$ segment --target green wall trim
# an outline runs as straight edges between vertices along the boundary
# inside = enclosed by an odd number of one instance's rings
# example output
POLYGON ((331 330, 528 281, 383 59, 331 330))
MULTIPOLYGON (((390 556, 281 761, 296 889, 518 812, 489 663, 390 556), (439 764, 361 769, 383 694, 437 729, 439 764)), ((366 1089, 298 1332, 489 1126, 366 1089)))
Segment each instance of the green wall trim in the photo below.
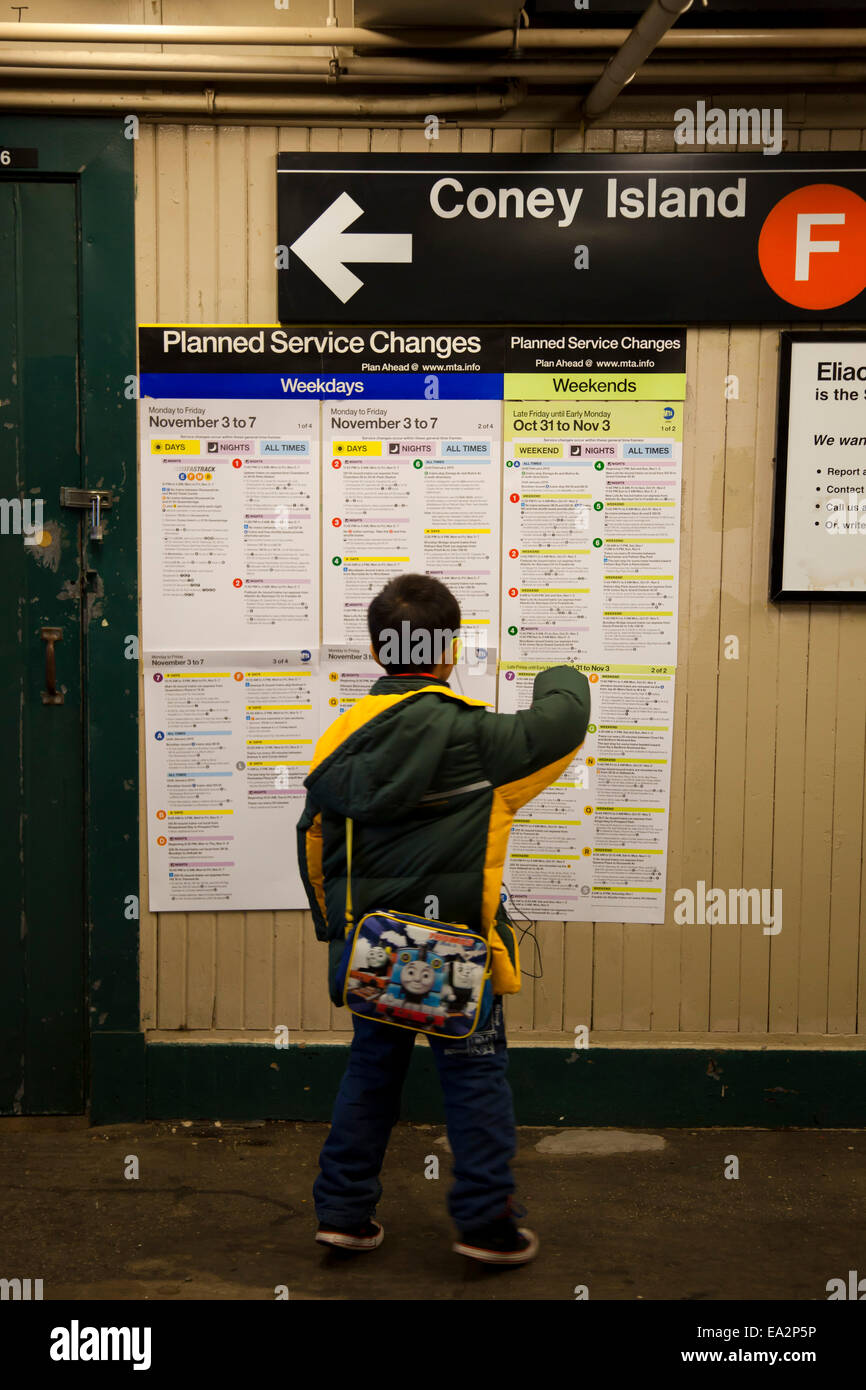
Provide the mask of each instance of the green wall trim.
POLYGON ((99 1031, 91 1035, 91 1075, 90 1120, 93 1125, 127 1122, 142 1122, 146 1119, 145 1058, 145 1040, 142 1032, 117 1032, 99 1031))
MULTIPOLYGON (((519 1124, 678 1127, 742 1126, 767 1127, 866 1127, 866 1050, 770 1049, 622 1048, 594 1046, 589 1049, 510 1045, 510 1075, 519 1124)), ((192 1043, 150 1042, 146 1048, 147 1119, 256 1119, 327 1120, 346 1061, 347 1044, 309 1044, 280 1049, 265 1043, 192 1043)), ((430 1050, 417 1049, 404 1093, 402 1119, 425 1123, 442 1123, 445 1119, 430 1050)))

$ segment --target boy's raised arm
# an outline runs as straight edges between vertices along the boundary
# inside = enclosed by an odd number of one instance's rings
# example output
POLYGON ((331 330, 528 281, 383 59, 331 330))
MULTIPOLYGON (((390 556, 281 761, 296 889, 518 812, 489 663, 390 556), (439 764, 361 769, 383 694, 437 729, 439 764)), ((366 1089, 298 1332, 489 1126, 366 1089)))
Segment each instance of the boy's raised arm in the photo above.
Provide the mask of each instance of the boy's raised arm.
POLYGON ((480 752, 485 773, 496 788, 508 785, 508 801, 514 807, 523 805, 554 780, 567 765, 584 740, 590 717, 590 688, 586 676, 572 667, 561 664, 541 671, 534 681, 532 706, 513 714, 490 714, 480 723, 480 752))

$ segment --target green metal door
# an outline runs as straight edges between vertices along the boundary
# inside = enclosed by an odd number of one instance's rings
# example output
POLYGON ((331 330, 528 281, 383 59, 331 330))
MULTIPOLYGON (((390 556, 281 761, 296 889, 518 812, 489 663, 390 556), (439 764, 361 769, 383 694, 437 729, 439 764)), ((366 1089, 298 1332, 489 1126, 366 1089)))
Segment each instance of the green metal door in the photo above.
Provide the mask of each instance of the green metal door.
POLYGON ((0 724, 4 741, 0 834, 0 1114, 81 1113, 85 1103, 85 882, 84 713, 82 605, 87 598, 82 562, 82 515, 59 507, 60 487, 80 485, 79 281, 77 188, 74 180, 0 179, 0 724))

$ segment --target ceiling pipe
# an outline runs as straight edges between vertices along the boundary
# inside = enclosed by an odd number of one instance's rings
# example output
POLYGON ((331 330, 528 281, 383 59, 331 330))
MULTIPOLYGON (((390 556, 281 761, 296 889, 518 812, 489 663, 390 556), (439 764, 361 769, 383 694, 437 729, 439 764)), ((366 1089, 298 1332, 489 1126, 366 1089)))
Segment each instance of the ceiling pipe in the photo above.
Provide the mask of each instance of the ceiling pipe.
MULTIPOLYGON (((246 83, 258 87, 271 83, 289 84, 328 83, 330 87, 363 83, 412 86, 436 83, 446 85, 480 85, 494 81, 520 79, 528 88, 555 85, 567 87, 596 81, 604 69, 600 62, 508 62, 449 64, 357 58, 341 59, 341 77, 333 78, 328 58, 296 59, 291 67, 276 73, 221 72, 215 75, 220 83, 246 83)), ((866 81, 866 59, 788 62, 769 69, 763 62, 683 62, 649 61, 634 76, 634 86, 685 87, 707 90, 706 84, 771 87, 856 84, 866 81)), ((24 84, 0 93, 0 107, 12 107, 23 92, 51 92, 61 73, 65 81, 83 84, 75 89, 80 101, 85 97, 85 85, 103 82, 140 81, 141 73, 135 70, 68 69, 0 66, 3 79, 24 84)), ((202 71, 159 70, 147 71, 150 83, 202 83, 202 71)), ((123 99, 131 104, 136 98, 134 91, 123 99)))
MULTIPOLYGON (((0 43, 156 44, 258 45, 284 47, 319 46, 329 51, 337 43, 343 47, 401 51, 439 48, 457 51, 514 49, 516 41, 519 50, 595 50, 619 48, 628 40, 631 32, 624 29, 536 29, 446 30, 406 28, 384 32, 364 28, 333 26, 287 28, 236 26, 1 23, 0 43)), ((751 30, 680 30, 661 34, 659 46, 692 50, 719 49, 743 50, 838 49, 866 49, 866 26, 860 28, 751 30)))
MULTIPOLYGON (((72 76, 79 69, 116 74, 121 71, 146 72, 150 75, 172 79, 178 77, 205 74, 242 77, 264 75, 274 79, 305 71, 327 71, 329 60, 326 56, 265 55, 252 57, 242 54, 229 55, 201 53, 185 54, 168 53, 108 52, 101 50, 69 50, 23 49, 7 46, 0 49, 0 70, 5 74, 15 68, 41 68, 46 71, 65 72, 72 76)), ((410 63, 414 60, 395 57, 375 60, 391 68, 397 61, 410 63)))
POLYGON ((650 4, 618 51, 611 57, 602 73, 582 102, 581 113, 585 120, 594 120, 608 110, 625 86, 629 84, 663 37, 671 28, 679 17, 691 7, 692 0, 651 0, 650 4))
POLYGON ((439 114, 494 114, 507 111, 525 99, 525 87, 520 83, 510 83, 507 92, 442 93, 430 92, 422 96, 369 97, 308 94, 294 96, 262 94, 217 94, 212 91, 162 94, 150 91, 128 92, 92 92, 28 89, 0 91, 0 108, 36 108, 48 111, 117 110, 128 113, 131 107, 138 113, 164 113, 216 116, 244 114, 309 118, 320 116, 385 118, 426 117, 432 110, 439 114))
MULTIPOLYGON (((0 47, 0 72, 6 77, 57 77, 97 79, 103 72, 113 78, 134 79, 142 72, 157 81, 199 80, 202 74, 227 80, 280 81, 302 74, 331 74, 331 62, 327 56, 275 55, 266 56, 195 54, 108 53, 100 50, 65 51, 0 47)), ((340 76, 398 78, 401 73, 409 80, 476 83, 516 76, 532 82, 596 81, 604 70, 603 59, 529 58, 436 60, 394 54, 380 57, 348 56, 340 59, 340 76)), ((730 77, 743 73, 771 82, 793 80, 795 76, 818 67, 831 78, 842 75, 850 64, 843 58, 812 64, 781 59, 771 72, 765 61, 750 63, 732 56, 728 61, 695 59, 655 59, 647 66, 653 79, 676 81, 708 75, 730 77)), ((645 80, 639 70, 634 81, 645 80)))

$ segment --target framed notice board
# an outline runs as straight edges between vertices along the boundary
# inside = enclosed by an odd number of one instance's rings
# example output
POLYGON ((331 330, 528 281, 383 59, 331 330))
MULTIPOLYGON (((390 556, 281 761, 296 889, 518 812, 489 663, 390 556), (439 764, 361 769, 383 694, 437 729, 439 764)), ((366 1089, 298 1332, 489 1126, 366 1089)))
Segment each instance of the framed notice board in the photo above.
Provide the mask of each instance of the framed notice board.
POLYGON ((781 333, 775 488, 770 594, 773 601, 838 602, 866 600, 866 331, 834 333, 790 332, 781 333))

